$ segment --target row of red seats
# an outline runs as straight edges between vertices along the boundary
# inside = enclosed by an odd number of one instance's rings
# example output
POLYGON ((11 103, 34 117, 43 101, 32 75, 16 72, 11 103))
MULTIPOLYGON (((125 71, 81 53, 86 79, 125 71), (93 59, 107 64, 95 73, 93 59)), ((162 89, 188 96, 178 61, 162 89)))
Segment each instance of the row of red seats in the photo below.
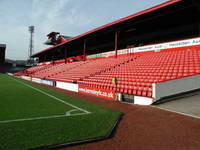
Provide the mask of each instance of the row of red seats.
POLYGON ((133 57, 121 57, 117 59, 113 58, 105 59, 103 59, 92 61, 89 60, 84 62, 87 62, 84 65, 71 69, 66 72, 62 72, 57 74, 52 75, 54 76, 47 77, 47 79, 60 79, 64 81, 67 81, 72 80, 74 82, 78 82, 76 81, 81 80, 83 79, 105 71, 110 69, 123 63, 127 61, 133 57))
POLYGON ((181 78, 193 75, 200 73, 200 50, 193 49, 189 51, 185 50, 177 51, 172 51, 152 53, 138 57, 121 65, 111 69, 105 72, 103 72, 98 75, 92 76, 82 80, 78 82, 81 84, 86 85, 91 87, 116 90, 116 92, 151 97, 152 95, 152 83, 162 82, 168 80, 172 80, 181 78), (117 83, 116 88, 112 83, 112 78, 117 78, 117 83), (192 56, 195 54, 197 56, 192 56), (131 88, 131 86, 134 87, 135 88, 131 88))
POLYGON ((77 82, 80 84, 88 86, 92 88, 106 89, 115 91, 119 93, 131 94, 141 96, 152 97, 152 84, 169 80, 173 80, 189 76, 199 74, 200 72, 200 50, 196 49, 184 49, 177 51, 167 51, 155 52, 139 54, 135 54, 131 56, 125 56, 116 58, 118 59, 112 58, 102 59, 90 61, 90 60, 68 64, 61 64, 52 66, 38 67, 33 68, 29 69, 29 71, 33 77, 37 77, 52 80, 70 82, 77 82), (112 82, 113 77, 117 79, 116 86, 112 82))
POLYGON ((43 79, 49 78, 58 74, 60 74, 64 72, 68 72, 67 71, 80 66, 81 65, 85 63, 86 62, 75 62, 73 63, 65 64, 61 64, 53 65, 52 67, 45 70, 41 70, 41 71, 34 74, 32 76, 40 78, 45 78, 43 79))

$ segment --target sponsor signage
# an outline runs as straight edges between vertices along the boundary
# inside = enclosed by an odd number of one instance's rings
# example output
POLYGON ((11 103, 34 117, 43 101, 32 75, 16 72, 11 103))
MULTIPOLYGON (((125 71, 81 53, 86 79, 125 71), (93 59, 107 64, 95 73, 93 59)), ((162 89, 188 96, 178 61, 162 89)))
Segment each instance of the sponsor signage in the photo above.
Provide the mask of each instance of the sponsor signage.
POLYGON ((27 76, 21 76, 22 79, 31 81, 31 77, 27 76))
POLYGON ((41 83, 46 85, 53 86, 54 86, 54 82, 53 81, 45 80, 41 80, 41 83))
POLYGON ((37 83, 41 83, 41 79, 37 78, 32 78, 32 81, 37 83))
POLYGON ((149 45, 140 47, 131 48, 131 52, 138 52, 149 51, 153 51, 165 49, 176 48, 190 46, 200 45, 200 38, 196 38, 192 39, 179 41, 177 41, 166 43, 157 44, 153 45, 149 45))
POLYGON ((49 62, 38 63, 37 65, 39 66, 51 64, 50 60, 49 62))
POLYGON ((78 84, 69 83, 57 81, 56 83, 56 87, 67 90, 75 92, 78 92, 78 84))
POLYGON ((107 57, 114 56, 115 55, 115 51, 112 51, 108 52, 102 53, 102 57, 107 57))
POLYGON ((13 76, 13 74, 11 73, 7 73, 8 75, 13 76))
MULTIPOLYGON (((137 47, 124 49, 118 50, 118 54, 120 55, 125 54, 141 52, 150 51, 158 51, 163 49, 167 49, 183 47, 192 46, 200 45, 200 38, 194 38, 192 39, 183 40, 179 41, 175 41, 166 43, 155 44, 153 45, 149 45, 137 47)), ((92 55, 87 56, 87 58, 91 58, 108 57, 113 56, 115 55, 115 51, 110 51, 112 52, 108 52, 92 55)))
POLYGON ((115 92, 110 90, 100 89, 91 88, 81 85, 79 85, 79 92, 82 93, 91 95, 104 98, 108 99, 115 100, 115 92))

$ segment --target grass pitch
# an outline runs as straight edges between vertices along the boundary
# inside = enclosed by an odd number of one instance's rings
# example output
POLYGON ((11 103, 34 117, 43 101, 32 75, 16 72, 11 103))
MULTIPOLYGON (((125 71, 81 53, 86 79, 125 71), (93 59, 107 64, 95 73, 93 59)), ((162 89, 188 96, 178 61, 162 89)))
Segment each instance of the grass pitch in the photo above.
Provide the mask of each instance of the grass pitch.
POLYGON ((5 150, 20 150, 31 149, 49 146, 94 138, 102 137, 107 135, 113 127, 120 115, 120 113, 112 110, 84 102, 72 97, 44 88, 40 86, 5 75, 0 74, 0 149, 5 150))

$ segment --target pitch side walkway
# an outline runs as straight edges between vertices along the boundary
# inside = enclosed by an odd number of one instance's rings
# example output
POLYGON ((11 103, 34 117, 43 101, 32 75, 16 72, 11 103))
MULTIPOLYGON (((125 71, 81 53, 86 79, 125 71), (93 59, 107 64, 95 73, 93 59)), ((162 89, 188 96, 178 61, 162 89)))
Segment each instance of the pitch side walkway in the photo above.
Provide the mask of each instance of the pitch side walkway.
POLYGON ((77 97, 83 100, 110 108, 120 111, 124 113, 122 120, 120 121, 114 134, 110 139, 92 143, 74 146, 62 148, 60 149, 64 150, 199 150, 200 146, 200 119, 197 119, 162 110, 154 107, 148 106, 144 106, 132 105, 118 102, 114 102, 90 96, 74 93, 59 89, 47 87, 55 90, 72 96, 77 97))
POLYGON ((192 95, 189 95, 183 98, 180 98, 170 101, 157 105, 154 106, 157 107, 158 107, 162 109, 166 109, 172 111, 174 111, 182 113, 193 116, 198 118, 199 117, 200 119, 200 91, 197 92, 192 95))

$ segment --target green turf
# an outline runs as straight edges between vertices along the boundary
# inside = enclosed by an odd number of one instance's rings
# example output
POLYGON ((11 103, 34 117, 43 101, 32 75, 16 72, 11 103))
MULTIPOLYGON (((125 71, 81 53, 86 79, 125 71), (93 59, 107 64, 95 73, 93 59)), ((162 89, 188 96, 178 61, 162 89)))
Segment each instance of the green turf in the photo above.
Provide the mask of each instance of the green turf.
MULTIPOLYGON (((30 118, 47 117, 63 115, 68 111, 74 109, 74 108, 59 101, 22 84, 14 80, 15 78, 5 75, 0 74, 0 150, 22 150, 29 149, 46 146, 59 144, 66 143, 79 140, 85 140, 91 138, 95 138, 107 135, 112 128, 114 124, 119 117, 121 113, 112 110, 87 103, 77 99, 36 85, 25 81, 22 81, 25 83, 54 96, 69 103, 92 113, 78 116, 65 116, 57 118, 52 118, 35 120, 31 120, 12 122, 2 123, 1 121, 24 119, 30 118)), ((73 112, 73 114, 86 113, 80 110, 78 110, 73 112)))

